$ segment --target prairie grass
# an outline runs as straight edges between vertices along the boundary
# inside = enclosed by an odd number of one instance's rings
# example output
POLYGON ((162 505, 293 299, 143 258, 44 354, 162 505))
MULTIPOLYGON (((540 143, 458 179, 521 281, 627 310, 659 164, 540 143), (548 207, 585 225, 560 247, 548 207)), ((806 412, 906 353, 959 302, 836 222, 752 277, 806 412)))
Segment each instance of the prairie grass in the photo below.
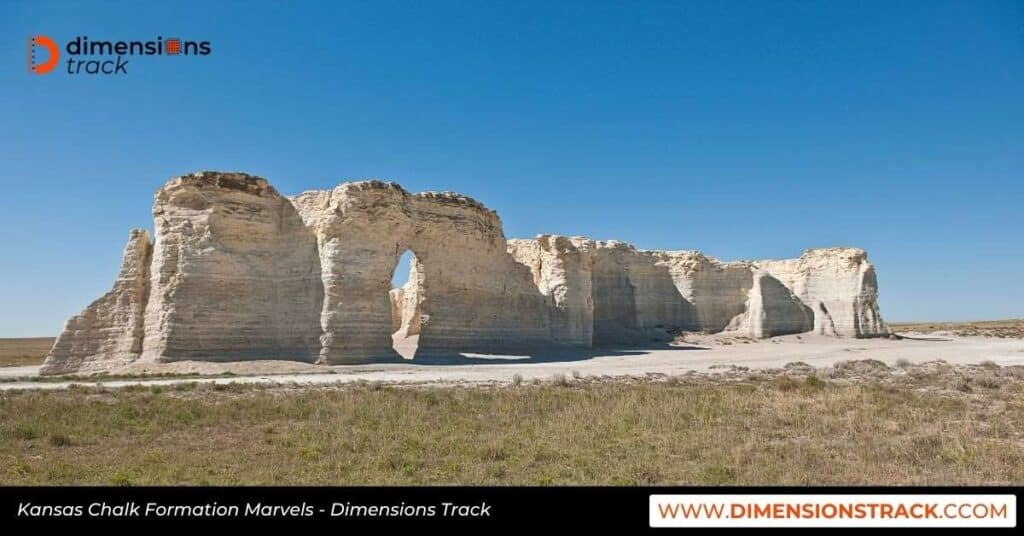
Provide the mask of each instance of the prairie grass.
POLYGON ((696 383, 683 379, 612 382, 560 377, 502 388, 411 388, 374 384, 329 388, 186 385, 161 389, 29 391, 0 394, 0 484, 601 484, 740 484, 1024 484, 1024 382, 1019 374, 1000 374, 978 367, 968 371, 898 376, 902 384, 824 379, 816 375, 760 375, 740 380, 696 383))

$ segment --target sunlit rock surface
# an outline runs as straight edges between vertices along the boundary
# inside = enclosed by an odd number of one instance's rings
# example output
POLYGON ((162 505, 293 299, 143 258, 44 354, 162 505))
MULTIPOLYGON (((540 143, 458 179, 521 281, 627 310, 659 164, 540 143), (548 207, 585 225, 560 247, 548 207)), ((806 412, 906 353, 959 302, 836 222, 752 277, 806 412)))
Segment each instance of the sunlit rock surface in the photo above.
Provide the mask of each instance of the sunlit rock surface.
POLYGON ((201 172, 173 179, 157 192, 154 205, 155 241, 143 230, 133 230, 114 289, 69 320, 44 364, 43 373, 103 370, 141 360, 151 362, 280 359, 332 364, 361 363, 402 359, 393 348, 395 338, 417 338, 416 358, 457 354, 535 352, 558 346, 631 345, 671 340, 679 331, 734 332, 756 338, 807 332, 846 337, 886 336, 889 332, 878 311, 876 274, 864 251, 853 248, 810 249, 797 259, 723 262, 694 251, 647 251, 622 242, 550 235, 506 241, 498 214, 471 198, 450 192, 409 193, 396 184, 377 181, 344 182, 331 190, 305 192, 292 198, 282 196, 264 179, 240 173, 201 172), (409 250, 415 255, 408 282, 398 290, 390 286, 400 255, 409 250))

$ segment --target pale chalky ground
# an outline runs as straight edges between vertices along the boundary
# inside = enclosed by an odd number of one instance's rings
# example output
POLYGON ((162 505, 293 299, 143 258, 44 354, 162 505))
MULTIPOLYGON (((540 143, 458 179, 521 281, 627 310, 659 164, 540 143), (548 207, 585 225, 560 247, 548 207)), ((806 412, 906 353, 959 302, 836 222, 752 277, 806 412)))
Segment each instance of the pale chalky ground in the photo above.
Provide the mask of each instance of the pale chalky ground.
POLYGON ((250 383, 319 385, 365 381, 413 385, 502 385, 516 381, 549 380, 558 376, 597 378, 616 378, 683 375, 690 372, 707 373, 728 370, 733 366, 760 369, 780 368, 790 363, 801 362, 823 370, 843 361, 872 359, 894 366, 903 363, 920 363, 941 360, 951 364, 978 364, 989 362, 1001 365, 1024 365, 1024 340, 1017 338, 964 337, 948 334, 907 334, 905 339, 848 339, 806 334, 785 336, 756 341, 724 335, 692 336, 678 346, 662 346, 644 349, 604 348, 563 350, 528 356, 461 354, 434 361, 326 367, 297 362, 268 360, 221 363, 203 362, 181 362, 127 367, 111 374, 235 374, 231 376, 196 378, 153 378, 107 379, 100 377, 77 377, 71 380, 37 381, 38 366, 0 368, 0 389, 60 389, 75 384, 99 384, 113 388, 134 384, 167 385, 184 382, 217 383, 250 383))

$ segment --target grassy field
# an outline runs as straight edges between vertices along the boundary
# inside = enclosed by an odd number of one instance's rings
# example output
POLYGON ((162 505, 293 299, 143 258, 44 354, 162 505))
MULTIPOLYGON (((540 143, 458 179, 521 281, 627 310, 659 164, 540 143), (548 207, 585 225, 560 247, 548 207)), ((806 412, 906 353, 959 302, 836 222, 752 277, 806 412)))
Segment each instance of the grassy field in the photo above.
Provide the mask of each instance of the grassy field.
POLYGON ((8 338, 0 339, 0 367, 32 365, 41 364, 54 343, 54 338, 50 337, 40 338, 8 338))
POLYGON ((795 368, 773 374, 746 373, 715 379, 688 376, 621 383, 567 377, 536 384, 497 388, 400 388, 372 385, 338 388, 251 387, 184 384, 174 388, 8 392, 0 395, 0 484, 824 484, 1024 484, 1024 367, 927 365, 890 369, 876 361, 865 366, 844 364, 826 372, 795 368))
POLYGON ((934 323, 890 323, 890 327, 897 333, 913 332, 920 333, 926 333, 945 332, 960 336, 984 336, 1004 338, 1024 338, 1024 319, 1010 319, 1010 320, 934 323))

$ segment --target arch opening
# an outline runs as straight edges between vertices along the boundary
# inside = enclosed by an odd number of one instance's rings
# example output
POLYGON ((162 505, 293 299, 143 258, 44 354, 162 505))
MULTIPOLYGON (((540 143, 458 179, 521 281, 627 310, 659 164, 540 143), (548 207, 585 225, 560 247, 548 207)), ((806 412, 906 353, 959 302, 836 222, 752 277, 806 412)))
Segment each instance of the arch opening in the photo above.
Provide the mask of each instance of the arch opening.
POLYGON ((390 291, 391 315, 392 347, 403 359, 413 359, 417 351, 422 323, 421 318, 421 307, 423 298, 424 269, 412 249, 406 249, 399 258, 392 277, 392 287, 390 291))

